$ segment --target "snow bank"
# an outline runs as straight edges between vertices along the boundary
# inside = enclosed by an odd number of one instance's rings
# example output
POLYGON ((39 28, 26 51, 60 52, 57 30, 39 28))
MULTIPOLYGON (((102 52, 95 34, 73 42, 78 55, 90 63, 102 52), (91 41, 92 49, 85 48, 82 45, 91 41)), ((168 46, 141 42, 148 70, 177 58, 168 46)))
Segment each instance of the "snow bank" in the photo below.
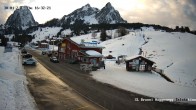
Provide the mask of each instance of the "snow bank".
POLYGON ((34 102, 34 101, 31 97, 29 92, 27 88, 27 84, 25 74, 24 76, 24 71, 22 67, 21 62, 19 55, 19 50, 15 48, 13 48, 13 52, 3 53, 4 50, 1 46, 0 48, 0 54, 2 54, 0 57, 0 110, 33 110, 36 108, 34 102))

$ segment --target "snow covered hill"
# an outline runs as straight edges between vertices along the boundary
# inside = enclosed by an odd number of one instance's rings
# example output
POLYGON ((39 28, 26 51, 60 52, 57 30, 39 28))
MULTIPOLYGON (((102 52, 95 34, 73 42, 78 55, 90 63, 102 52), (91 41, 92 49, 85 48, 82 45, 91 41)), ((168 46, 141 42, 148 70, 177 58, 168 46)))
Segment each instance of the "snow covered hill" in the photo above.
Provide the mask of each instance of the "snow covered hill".
MULTIPOLYGON (((117 57, 120 55, 126 55, 129 57, 137 55, 140 51, 140 47, 143 51, 142 55, 156 62, 157 68, 163 69, 165 74, 175 82, 173 83, 168 82, 158 74, 154 73, 130 72, 126 71, 125 64, 116 65, 115 61, 111 61, 106 60, 106 70, 102 69, 97 71, 92 71, 92 77, 99 81, 110 84, 123 89, 141 94, 148 96, 157 98, 172 99, 176 102, 182 102, 187 103, 196 104, 196 102, 192 100, 193 101, 177 101, 175 98, 196 99, 196 56, 196 36, 192 34, 175 32, 170 33, 160 30, 155 31, 153 28, 149 28, 143 27, 142 30, 134 30, 130 31, 128 35, 109 40, 102 42, 99 39, 100 33, 97 33, 96 39, 100 42, 100 45, 104 46, 103 53, 104 56, 111 55, 117 57)), ((88 40, 92 39, 92 34, 86 34, 88 35, 84 35, 77 37, 72 38, 80 41, 81 39, 88 40)), ((106 32, 114 38, 115 36, 115 30, 109 30, 106 32)))
POLYGON ((143 31, 138 31, 130 32, 128 35, 114 39, 108 40, 104 42, 100 43, 107 48, 103 49, 103 54, 106 56, 110 54, 116 57, 120 55, 126 55, 129 57, 136 55, 138 55, 140 48, 142 49, 143 53, 142 55, 156 62, 156 66, 161 69, 163 69, 165 74, 169 76, 174 82, 180 85, 187 86, 196 87, 196 72, 195 74, 196 68, 196 63, 195 65, 196 59, 196 47, 195 49, 196 43, 196 36, 192 34, 186 33, 181 33, 177 32, 169 33, 162 31, 156 31, 152 28, 143 28, 143 31))
POLYGON ((46 27, 44 28, 40 28, 37 30, 29 34, 30 35, 34 36, 36 38, 32 40, 32 42, 41 41, 45 39, 47 38, 45 37, 49 37, 50 38, 57 35, 57 33, 63 28, 61 27, 46 27))

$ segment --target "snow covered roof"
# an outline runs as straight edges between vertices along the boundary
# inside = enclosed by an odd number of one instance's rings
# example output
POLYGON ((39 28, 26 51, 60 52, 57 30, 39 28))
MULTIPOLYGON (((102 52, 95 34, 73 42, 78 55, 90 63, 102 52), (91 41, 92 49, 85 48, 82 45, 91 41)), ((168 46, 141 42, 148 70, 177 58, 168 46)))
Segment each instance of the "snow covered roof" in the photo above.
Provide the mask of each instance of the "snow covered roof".
POLYGON ((155 63, 155 62, 140 55, 136 55, 134 56, 128 57, 127 56, 126 61, 129 61, 140 57, 141 58, 145 59, 153 63, 155 63))
POLYGON ((104 56, 100 53, 94 50, 87 50, 85 53, 91 56, 96 57, 101 57, 104 56))
POLYGON ((44 45, 45 44, 47 45, 48 43, 40 43, 44 45))
POLYGON ((105 48, 101 45, 100 44, 100 43, 98 39, 90 39, 92 38, 86 39, 82 39, 82 37, 74 37, 70 38, 72 41, 79 45, 82 45, 89 48, 93 47, 94 49, 94 47, 101 48, 105 48))
POLYGON ((102 57, 104 56, 100 53, 94 50, 81 50, 80 53, 81 53, 87 57, 102 57))

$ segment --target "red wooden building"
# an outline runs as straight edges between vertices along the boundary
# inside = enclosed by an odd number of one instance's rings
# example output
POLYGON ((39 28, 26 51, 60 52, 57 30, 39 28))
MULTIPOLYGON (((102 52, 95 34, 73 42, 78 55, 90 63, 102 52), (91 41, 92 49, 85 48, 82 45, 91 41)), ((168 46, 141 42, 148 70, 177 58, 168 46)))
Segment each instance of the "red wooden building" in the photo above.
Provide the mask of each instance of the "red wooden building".
POLYGON ((81 40, 81 42, 77 42, 72 40, 73 39, 66 37, 60 44, 59 42, 58 49, 58 56, 59 60, 67 60, 71 62, 74 62, 78 61, 84 63, 93 64, 95 66, 99 64, 102 60, 103 57, 102 52, 103 47, 99 45, 95 42, 93 41, 88 43, 81 40))

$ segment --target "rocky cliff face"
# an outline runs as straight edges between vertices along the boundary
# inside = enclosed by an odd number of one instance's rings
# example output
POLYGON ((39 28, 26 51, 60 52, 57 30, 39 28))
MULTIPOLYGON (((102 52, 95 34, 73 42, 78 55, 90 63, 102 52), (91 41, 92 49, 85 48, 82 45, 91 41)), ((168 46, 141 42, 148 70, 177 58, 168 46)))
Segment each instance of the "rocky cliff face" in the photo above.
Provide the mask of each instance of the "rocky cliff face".
POLYGON ((35 21, 33 16, 31 12, 28 8, 27 6, 23 6, 19 9, 16 9, 13 14, 10 15, 7 20, 5 24, 7 26, 16 28, 22 30, 24 30, 29 27, 32 26, 38 25, 39 24, 35 21))
POLYGON ((109 24, 120 23, 125 23, 128 21, 123 20, 123 19, 120 15, 118 11, 114 9, 114 7, 110 4, 112 3, 107 3, 105 7, 103 7, 99 13, 97 13, 95 17, 99 23, 105 23, 109 24))

